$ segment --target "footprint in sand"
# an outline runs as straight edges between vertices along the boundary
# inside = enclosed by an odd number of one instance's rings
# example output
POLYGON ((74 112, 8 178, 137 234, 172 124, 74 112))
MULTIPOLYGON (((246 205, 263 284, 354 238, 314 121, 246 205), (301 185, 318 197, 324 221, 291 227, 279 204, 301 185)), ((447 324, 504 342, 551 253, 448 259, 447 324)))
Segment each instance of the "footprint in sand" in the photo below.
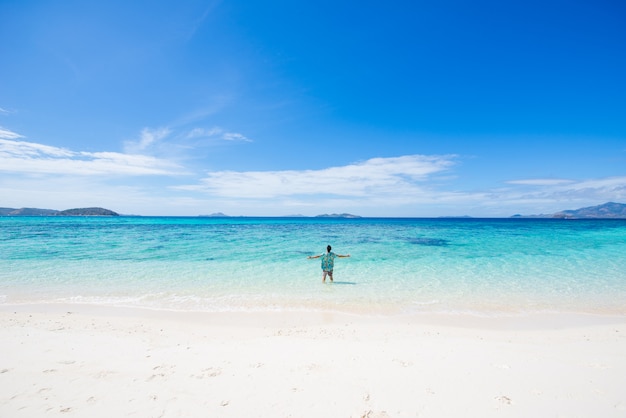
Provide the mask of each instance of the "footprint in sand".
POLYGON ((116 372, 105 370, 104 370, 97 373, 93 374, 93 377, 99 379, 104 379, 111 375, 115 373, 116 372))
POLYGON ((167 365, 160 365, 159 366, 155 366, 152 370, 156 372, 158 371, 158 373, 155 373, 147 379, 146 380, 146 381, 150 381, 157 378, 164 378, 169 374, 173 373, 175 366, 167 365))
POLYGON ((398 364, 403 367, 409 367, 413 365, 413 362, 409 361, 405 361, 400 359, 393 359, 393 363, 394 362, 398 364))
POLYGON ((166 374, 164 373, 156 373, 158 374, 154 374, 145 380, 148 382, 158 378, 165 378, 166 376, 166 374))
POLYGON ((610 368, 604 364, 600 363, 590 363, 586 365, 588 366, 586 367, 598 369, 602 370, 610 368))
POLYGON ((210 367, 208 368, 202 369, 200 374, 190 375, 198 379, 202 379, 210 377, 216 377, 222 374, 222 370, 219 368, 210 367))
POLYGON ((168 366, 160 365, 161 366, 156 366, 151 370, 156 371, 160 371, 160 372, 152 374, 151 376, 144 380, 147 382, 149 382, 155 379, 160 378, 165 378, 167 374, 163 371, 160 370, 167 368, 166 367, 168 366))
POLYGON ((387 411, 372 411, 370 410, 363 414, 360 418, 390 418, 390 416, 385 412, 387 411))
POLYGON ((317 371, 321 369, 321 365, 320 365, 316 363, 311 363, 305 366, 306 370, 310 372, 317 371))

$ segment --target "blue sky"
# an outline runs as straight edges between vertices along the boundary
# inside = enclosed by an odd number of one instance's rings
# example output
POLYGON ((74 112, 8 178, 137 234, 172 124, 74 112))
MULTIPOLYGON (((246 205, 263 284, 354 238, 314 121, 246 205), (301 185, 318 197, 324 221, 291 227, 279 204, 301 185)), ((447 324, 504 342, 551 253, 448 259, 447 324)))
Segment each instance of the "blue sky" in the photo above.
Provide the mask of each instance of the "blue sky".
POLYGON ((30 1, 0 1, 0 206, 55 208, 102 206, 125 214, 168 215, 228 214, 273 216, 348 212, 365 216, 504 216, 553 212, 614 201, 626 203, 626 3, 619 1, 310 1, 30 1))

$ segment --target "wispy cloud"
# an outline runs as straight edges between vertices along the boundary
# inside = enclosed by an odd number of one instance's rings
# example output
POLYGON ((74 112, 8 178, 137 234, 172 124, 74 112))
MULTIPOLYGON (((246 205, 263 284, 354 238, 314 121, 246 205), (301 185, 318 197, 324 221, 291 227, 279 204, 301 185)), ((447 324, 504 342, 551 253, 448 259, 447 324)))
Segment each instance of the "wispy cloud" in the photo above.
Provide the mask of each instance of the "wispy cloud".
POLYGON ((11 140, 16 139, 23 138, 23 136, 11 131, 5 129, 1 127, 0 128, 0 139, 6 139, 11 140))
POLYGON ((512 210, 518 213, 530 214, 551 213, 566 209, 574 209, 585 206, 591 206, 609 201, 626 202, 626 176, 616 176, 614 177, 576 180, 572 179, 536 179, 514 180, 506 182, 509 186, 503 188, 487 190, 480 200, 480 205, 488 212, 498 209, 497 215, 504 215, 512 210))
POLYGON ((266 199, 278 197, 319 195, 352 198, 384 195, 388 196, 424 193, 420 184, 433 175, 448 169, 455 163, 455 156, 432 156, 410 155, 390 158, 376 158, 348 165, 317 170, 251 171, 222 171, 210 172, 198 185, 180 186, 181 189, 206 192, 219 197, 266 199))
POLYGON ((203 24, 206 19, 209 15, 214 9, 216 7, 220 4, 221 0, 214 0, 208 4, 204 10, 202 14, 201 14, 193 21, 188 25, 186 37, 186 41, 190 41, 195 35, 197 31, 203 24))
POLYGON ((163 175, 182 174, 183 171, 181 167, 168 161, 144 155, 119 153, 115 152, 88 152, 76 151, 30 142, 7 139, 0 139, 0 171, 27 174, 49 174, 72 175, 163 175))
POLYGON ((127 141, 124 152, 85 152, 23 140, 23 135, 0 127, 0 174, 0 195, 11 196, 16 205, 30 204, 38 207, 39 201, 56 202, 54 207, 71 203, 77 205, 87 201, 98 205, 105 204, 128 213, 146 214, 149 210, 159 210, 158 214, 190 215, 215 211, 244 215, 301 213, 314 214, 326 211, 348 211, 366 216, 435 216, 444 215, 509 216, 515 213, 552 213, 559 210, 593 205, 609 201, 626 202, 626 176, 583 179, 551 178, 520 178, 469 190, 457 168, 462 158, 456 155, 409 155, 385 158, 373 158, 349 164, 318 169, 253 171, 222 170, 205 173, 190 181, 196 174, 182 165, 186 155, 179 155, 180 165, 172 161, 177 146, 184 153, 195 152, 213 141, 250 141, 243 135, 217 127, 173 130, 169 128, 143 129, 134 141, 127 141), (161 177, 155 179, 150 176, 169 176, 166 187, 161 177), (180 184, 180 174, 186 174, 185 184, 180 184))
POLYGON ((222 129, 215 127, 211 128, 195 128, 187 133, 186 137, 192 139, 194 138, 211 137, 219 135, 224 131, 222 129))
POLYGON ((124 142, 124 148, 127 153, 141 153, 153 147, 169 135, 171 134, 171 130, 167 127, 155 128, 157 129, 145 128, 142 130, 138 139, 124 142))
POLYGON ((222 139, 229 141, 237 141, 248 142, 252 142, 250 139, 239 133, 235 133, 227 132, 222 135, 222 139))
POLYGON ((558 180, 549 179, 524 180, 510 181, 509 184, 518 185, 521 187, 515 188, 509 192, 512 196, 515 195, 528 199, 549 200, 553 201, 574 200, 622 200, 626 199, 626 176, 617 176, 595 179, 573 180, 562 179, 558 180))
POLYGON ((540 186, 555 186, 569 184, 573 183, 573 180, 561 179, 524 179, 522 180, 513 180, 506 182, 509 184, 519 185, 540 186))
POLYGON ((389 158, 375 158, 352 164, 316 170, 249 171, 220 171, 210 172, 196 184, 179 186, 174 189, 207 196, 227 208, 245 213, 274 212, 289 213, 299 211, 321 213, 323 207, 338 210, 351 210, 361 214, 381 216, 434 216, 445 215, 510 216, 516 213, 548 213, 611 201, 626 201, 626 177, 614 177, 582 180, 562 179, 524 179, 507 181, 505 187, 489 186, 481 190, 467 190, 453 171, 460 158, 454 155, 437 156, 408 155, 389 158))
POLYGON ((219 127, 204 128, 198 127, 191 129, 177 129, 168 127, 151 128, 147 127, 142 129, 137 138, 130 140, 124 142, 124 152, 127 154, 136 154, 151 155, 157 157, 164 157, 170 159, 175 158, 182 161, 191 157, 196 157, 199 149, 220 141, 237 142, 252 142, 252 140, 240 133, 229 131, 223 128, 219 127))
POLYGON ((187 138, 215 138, 224 140, 229 141, 252 142, 253 141, 240 133, 234 132, 230 132, 222 128, 218 127, 214 127, 210 128, 195 128, 188 132, 187 138))

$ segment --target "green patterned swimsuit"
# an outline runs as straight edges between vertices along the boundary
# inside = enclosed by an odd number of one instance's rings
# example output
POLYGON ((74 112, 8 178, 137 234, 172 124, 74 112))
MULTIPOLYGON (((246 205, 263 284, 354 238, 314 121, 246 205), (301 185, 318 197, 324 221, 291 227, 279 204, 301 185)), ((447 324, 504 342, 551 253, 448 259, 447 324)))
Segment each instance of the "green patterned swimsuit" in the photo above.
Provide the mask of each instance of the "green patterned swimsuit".
POLYGON ((332 272, 333 270, 334 264, 334 260, 336 256, 336 254, 332 252, 321 255, 321 267, 323 271, 328 272, 332 272))

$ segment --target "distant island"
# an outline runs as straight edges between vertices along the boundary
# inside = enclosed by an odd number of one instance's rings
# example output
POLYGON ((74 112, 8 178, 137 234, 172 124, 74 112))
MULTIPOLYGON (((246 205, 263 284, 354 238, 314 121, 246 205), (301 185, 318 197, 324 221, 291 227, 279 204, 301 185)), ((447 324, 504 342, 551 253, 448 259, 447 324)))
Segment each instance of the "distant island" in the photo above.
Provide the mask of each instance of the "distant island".
POLYGON ((13 208, 0 208, 0 216, 54 216, 60 211, 50 209, 28 208, 21 208, 17 209, 13 208))
MULTIPOLYGON (((509 218, 540 218, 563 219, 626 219, 626 204, 612 202, 608 202, 600 205, 570 210, 564 210, 550 214, 525 215, 517 214, 509 218)), ((63 210, 46 209, 36 208, 8 208, 0 207, 0 216, 102 216, 106 217, 125 216, 132 216, 130 215, 121 215, 111 210, 99 207, 78 208, 63 210)), ((333 213, 313 216, 315 218, 360 219, 361 216, 348 213, 333 213)), ((218 212, 206 215, 198 215, 198 217, 228 218, 232 217, 221 212, 218 212)), ((299 215, 288 215, 282 217, 292 217, 305 218, 310 216, 299 215)), ((447 216, 441 218, 471 218, 468 216, 447 216)))
POLYGON ((565 219, 626 219, 626 204, 612 202, 608 202, 600 205, 571 210, 565 210, 551 214, 529 215, 521 215, 517 214, 511 217, 513 218, 542 218, 565 219))
POLYGON ((361 218, 361 216, 351 214, 347 213, 338 214, 332 213, 334 214, 321 214, 314 217, 321 218, 345 218, 350 219, 357 218, 361 218))
POLYGON ((110 210, 98 207, 91 207, 87 208, 78 208, 63 210, 62 211, 50 209, 26 208, 15 209, 13 208, 0 208, 0 216, 121 216, 117 213, 110 210))
MULTIPOLYGON (((361 218, 361 216, 346 213, 338 214, 335 213, 331 214, 322 214, 314 216, 316 218, 339 218, 352 219, 361 218)), ((210 214, 206 215, 198 215, 198 217, 213 217, 220 218, 241 217, 246 217, 244 216, 231 216, 220 212, 210 214)), ((291 218, 289 217, 300 218, 306 218, 310 216, 300 215, 300 214, 292 215, 281 216, 279 217, 291 218)))
POLYGON ((63 210, 56 214, 56 216, 119 216, 119 214, 113 211, 107 209, 96 207, 89 208, 82 208, 63 210))

